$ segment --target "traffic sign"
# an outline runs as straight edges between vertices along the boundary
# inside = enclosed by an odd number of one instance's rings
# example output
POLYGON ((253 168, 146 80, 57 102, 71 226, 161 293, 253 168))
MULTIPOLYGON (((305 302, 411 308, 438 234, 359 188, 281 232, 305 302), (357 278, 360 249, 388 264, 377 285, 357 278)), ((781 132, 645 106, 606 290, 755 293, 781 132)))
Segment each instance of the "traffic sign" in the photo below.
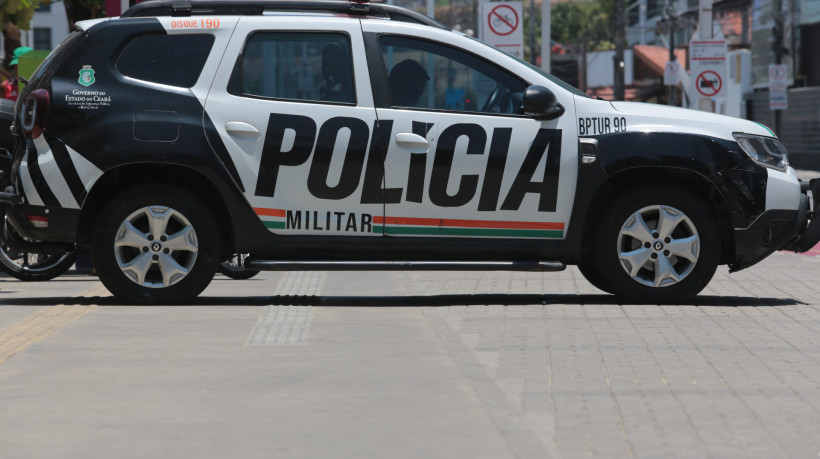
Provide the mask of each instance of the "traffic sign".
POLYGON ((782 64, 770 64, 769 69, 770 81, 776 81, 786 85, 787 73, 787 69, 786 65, 782 64))
POLYGON ((678 84, 679 78, 680 65, 678 61, 669 61, 665 64, 664 77, 664 85, 669 86, 675 86, 678 84))
POLYGON ((502 4, 491 9, 488 19, 488 25, 492 32, 500 36, 505 36, 513 33, 519 27, 519 16, 515 9, 508 5, 502 4))
POLYGON ((482 37, 483 41, 519 58, 523 58, 524 45, 523 38, 523 28, 522 24, 523 14, 522 4, 519 0, 512 2, 486 2, 481 4, 482 30, 482 37))
POLYGON ((721 91, 723 84, 723 80, 719 74, 710 70, 699 73, 696 79, 696 89, 703 97, 714 97, 721 91))
POLYGON ((771 64, 769 67, 769 92, 770 110, 786 110, 788 107, 788 94, 787 71, 786 65, 780 64, 771 64))
POLYGON ((696 77, 691 80, 694 87, 693 94, 698 94, 702 97, 711 98, 725 97, 727 92, 724 83, 727 79, 727 66, 726 62, 727 48, 726 41, 714 39, 705 40, 693 39, 690 43, 690 64, 691 74, 696 77))

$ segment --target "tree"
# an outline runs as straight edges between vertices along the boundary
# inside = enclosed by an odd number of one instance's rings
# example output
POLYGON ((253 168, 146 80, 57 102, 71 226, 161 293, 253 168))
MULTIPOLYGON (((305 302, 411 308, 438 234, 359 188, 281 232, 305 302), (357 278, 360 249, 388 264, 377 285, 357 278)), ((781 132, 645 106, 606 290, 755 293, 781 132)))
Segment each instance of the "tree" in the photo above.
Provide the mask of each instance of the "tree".
MULTIPOLYGON (((47 4, 61 0, 0 0, 0 23, 2 27, 3 45, 5 58, 0 67, 0 74, 6 77, 10 74, 8 64, 12 58, 14 50, 21 46, 21 30, 29 30, 30 22, 39 4, 47 4)), ((74 24, 78 21, 97 18, 105 16, 105 0, 64 0, 69 30, 73 30, 74 24)))
POLYGON ((82 20, 93 19, 105 16, 105 0, 64 0, 68 23, 70 30, 73 30, 75 23, 82 20))
POLYGON ((0 2, 0 24, 2 24, 2 32, 5 56, 1 70, 5 73, 9 71, 8 63, 12 60, 14 50, 21 46, 20 35, 20 29, 27 30, 30 28, 30 22, 34 14, 35 10, 43 0, 4 0, 0 2))
POLYGON ((552 6, 551 27, 551 34, 554 39, 578 53, 583 47, 588 51, 596 51, 612 49, 613 45, 613 23, 612 18, 613 0, 593 1, 572 1, 557 3, 552 6))
POLYGON ((614 48, 614 0, 582 0, 580 1, 571 1, 554 4, 552 8, 551 25, 551 33, 552 37, 576 54, 581 56, 581 74, 579 80, 580 89, 586 90, 586 52, 591 51, 609 50, 614 48))

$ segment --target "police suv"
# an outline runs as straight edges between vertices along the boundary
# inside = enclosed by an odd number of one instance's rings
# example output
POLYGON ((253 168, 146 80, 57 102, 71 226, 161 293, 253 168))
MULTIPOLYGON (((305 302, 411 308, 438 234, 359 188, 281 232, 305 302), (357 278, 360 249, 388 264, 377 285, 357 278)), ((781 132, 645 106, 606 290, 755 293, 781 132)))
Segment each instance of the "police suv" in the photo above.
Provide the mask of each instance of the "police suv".
POLYGON ((808 189, 789 166, 785 149, 770 130, 752 122, 695 111, 653 105, 596 100, 528 64, 418 13, 393 6, 356 1, 159 0, 138 4, 119 18, 85 21, 42 63, 17 102, 11 188, 1 195, 9 222, 21 237, 2 243, 47 254, 89 246, 102 283, 124 302, 169 303, 191 300, 209 284, 220 262, 237 253, 248 254, 245 268, 259 270, 371 270, 384 269, 553 271, 575 263, 594 286, 633 302, 664 302, 690 299, 706 286, 720 263, 740 271, 779 249, 805 251, 820 239, 820 226, 811 217, 808 189))

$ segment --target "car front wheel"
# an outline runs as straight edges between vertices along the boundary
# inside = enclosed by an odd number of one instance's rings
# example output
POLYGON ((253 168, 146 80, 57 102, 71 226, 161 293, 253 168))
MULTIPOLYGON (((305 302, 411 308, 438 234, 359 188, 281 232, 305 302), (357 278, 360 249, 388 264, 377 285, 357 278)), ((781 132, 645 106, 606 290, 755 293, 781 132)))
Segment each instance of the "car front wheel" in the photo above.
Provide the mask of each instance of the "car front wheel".
POLYGON ((617 198, 604 217, 598 240, 599 272, 605 285, 616 295, 628 301, 642 303, 668 303, 683 302, 697 295, 709 282, 715 273, 720 255, 720 238, 715 218, 709 207, 691 193, 679 188, 658 185, 634 189, 617 198))

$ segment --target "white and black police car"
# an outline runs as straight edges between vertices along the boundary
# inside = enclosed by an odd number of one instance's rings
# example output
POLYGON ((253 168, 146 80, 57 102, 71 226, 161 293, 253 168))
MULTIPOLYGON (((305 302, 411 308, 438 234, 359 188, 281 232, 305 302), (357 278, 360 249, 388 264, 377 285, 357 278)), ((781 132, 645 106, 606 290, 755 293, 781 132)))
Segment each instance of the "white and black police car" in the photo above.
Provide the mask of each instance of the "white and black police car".
POLYGON ((45 254, 90 246, 101 281, 120 300, 167 304, 191 300, 209 284, 220 262, 237 253, 249 254, 245 267, 258 270, 372 270, 383 269, 551 271, 574 263, 593 284, 630 302, 665 302, 689 299, 705 288, 720 263, 738 271, 781 249, 805 251, 820 239, 820 225, 812 218, 808 190, 788 164, 786 151, 771 130, 750 121, 655 105, 595 100, 532 66, 418 13, 388 5, 354 1, 159 0, 137 4, 119 18, 83 22, 38 68, 17 102, 11 188, 0 196, 10 223, 23 238, 2 242, 45 254))

